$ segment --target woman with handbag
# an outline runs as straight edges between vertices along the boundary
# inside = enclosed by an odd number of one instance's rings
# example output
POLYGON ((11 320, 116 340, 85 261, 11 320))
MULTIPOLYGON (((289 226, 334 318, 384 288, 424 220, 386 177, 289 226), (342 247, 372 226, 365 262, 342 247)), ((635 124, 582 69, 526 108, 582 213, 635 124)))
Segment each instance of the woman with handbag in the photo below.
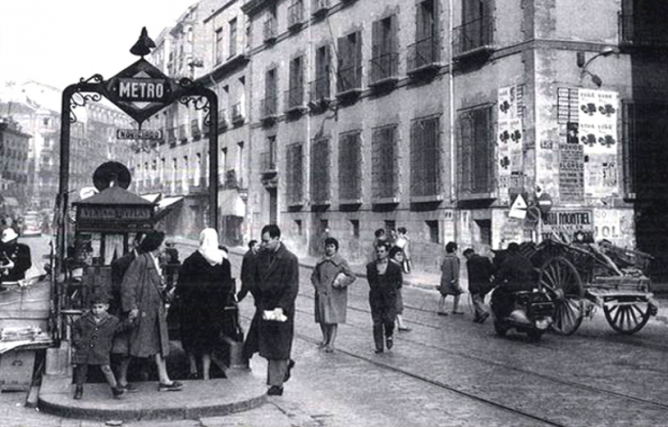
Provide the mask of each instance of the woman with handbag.
POLYGON ((337 335, 338 323, 346 323, 347 297, 347 287, 357 279, 347 262, 338 252, 339 244, 337 240, 332 237, 325 239, 325 254, 316 264, 310 279, 315 289, 315 321, 320 324, 323 339, 319 347, 330 353, 334 351, 334 343, 337 335))
POLYGON ((231 267, 224 250, 219 249, 217 232, 212 228, 206 228, 200 234, 200 247, 183 261, 180 272, 175 292, 179 307, 180 333, 182 346, 189 356, 190 378, 210 379, 210 369, 213 351, 218 347, 224 320, 224 310, 226 306, 228 296, 232 294, 233 282, 231 278, 231 267), (197 363, 198 357, 202 366, 201 375, 198 374, 197 363))

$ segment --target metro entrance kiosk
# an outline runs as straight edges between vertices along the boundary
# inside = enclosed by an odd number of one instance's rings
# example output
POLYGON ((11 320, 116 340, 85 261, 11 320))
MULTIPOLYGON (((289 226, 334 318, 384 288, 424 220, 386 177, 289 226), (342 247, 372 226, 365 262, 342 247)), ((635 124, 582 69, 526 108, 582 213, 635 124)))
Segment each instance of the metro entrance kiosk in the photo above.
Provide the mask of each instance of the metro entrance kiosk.
POLYGON ((99 288, 107 294, 111 296, 111 262, 124 255, 130 250, 129 243, 138 232, 146 232, 153 229, 156 204, 126 190, 130 183, 130 172, 119 162, 106 162, 96 170, 93 178, 95 186, 100 192, 81 201, 73 203, 76 213, 74 236, 73 255, 80 255, 83 248, 87 248, 88 257, 81 267, 83 271, 79 282, 70 272, 66 273, 68 289, 61 294, 60 306, 67 310, 80 310, 88 308, 90 296, 99 288))
MULTIPOLYGON (((104 96, 136 121, 138 125, 137 133, 131 132, 123 137, 147 138, 155 134, 141 130, 142 123, 166 107, 177 102, 204 112, 204 125, 208 127, 209 153, 218 153, 218 96, 200 81, 187 78, 175 79, 168 77, 144 58, 155 45, 144 28, 138 40, 129 52, 141 58, 108 80, 97 74, 69 86, 63 91, 61 109, 60 160, 59 189, 56 201, 55 227, 56 231, 54 264, 51 275, 51 305, 49 319, 49 331, 57 347, 47 349, 46 374, 65 375, 72 372, 69 365, 69 345, 66 325, 87 300, 86 292, 98 286, 110 286, 110 261, 121 252, 126 253, 131 234, 152 229, 155 219, 155 205, 127 191, 121 183, 118 164, 109 168, 116 171, 116 181, 112 186, 113 174, 106 173, 109 184, 96 195, 71 205, 77 209, 73 243, 67 231, 70 208, 69 198, 70 126, 78 120, 74 111, 90 102, 97 102, 104 96), (67 279, 66 248, 74 246, 78 242, 90 242, 94 260, 87 263, 81 281, 81 289, 71 288, 67 279)), ((218 155, 210 155, 209 163, 208 227, 218 228, 218 155)))

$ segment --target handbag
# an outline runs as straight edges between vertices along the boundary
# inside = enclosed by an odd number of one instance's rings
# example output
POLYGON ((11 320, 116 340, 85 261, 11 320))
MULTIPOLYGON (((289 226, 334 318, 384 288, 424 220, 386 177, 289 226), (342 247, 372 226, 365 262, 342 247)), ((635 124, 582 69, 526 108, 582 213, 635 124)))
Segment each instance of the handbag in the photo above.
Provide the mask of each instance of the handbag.
POLYGON ((346 281, 347 277, 345 273, 343 272, 339 272, 332 283, 332 287, 336 289, 342 289, 347 287, 347 285, 346 281))

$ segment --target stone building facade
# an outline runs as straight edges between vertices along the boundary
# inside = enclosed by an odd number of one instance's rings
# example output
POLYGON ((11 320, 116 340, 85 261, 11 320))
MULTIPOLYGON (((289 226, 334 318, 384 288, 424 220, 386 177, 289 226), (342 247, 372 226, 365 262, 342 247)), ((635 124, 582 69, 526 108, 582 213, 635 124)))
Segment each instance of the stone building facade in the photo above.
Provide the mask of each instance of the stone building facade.
POLYGON ((665 2, 633 0, 552 1, 536 0, 416 0, 412 1, 328 0, 200 1, 193 44, 202 44, 202 67, 192 68, 191 76, 219 91, 220 109, 243 111, 243 122, 221 131, 221 148, 230 159, 219 153, 224 184, 231 169, 243 184, 236 186, 236 202, 221 196, 221 211, 239 204, 240 238, 257 238, 263 224, 279 223, 290 246, 302 254, 320 252, 324 236, 338 237, 345 256, 358 261, 368 256, 375 229, 406 227, 411 238, 414 263, 424 270, 438 271, 444 244, 451 240, 483 252, 504 247, 510 242, 556 235, 569 240, 577 229, 592 237, 650 252, 660 258, 667 253, 665 148, 663 143, 667 82, 665 49, 668 44, 668 32, 659 17, 665 15, 665 2), (243 53, 236 57, 224 52, 232 33, 243 53))

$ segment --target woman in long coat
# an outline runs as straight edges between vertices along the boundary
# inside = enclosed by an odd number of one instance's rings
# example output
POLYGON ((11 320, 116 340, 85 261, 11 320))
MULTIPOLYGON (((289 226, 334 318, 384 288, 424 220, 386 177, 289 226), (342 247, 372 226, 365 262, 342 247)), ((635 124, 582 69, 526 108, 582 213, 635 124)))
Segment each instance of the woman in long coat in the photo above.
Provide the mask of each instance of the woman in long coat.
POLYGON ((160 382, 159 391, 180 391, 183 384, 171 380, 167 371, 165 358, 169 355, 169 342, 166 315, 165 302, 163 298, 164 282, 159 264, 159 256, 164 247, 164 233, 160 231, 152 231, 145 236, 141 243, 139 248, 141 252, 129 266, 121 285, 121 300, 122 310, 129 313, 128 317, 134 324, 129 340, 129 352, 130 356, 142 358, 149 357, 154 357, 160 382))
POLYGON ((316 263, 311 277, 311 281, 315 288, 315 321, 320 324, 323 338, 319 348, 324 348, 326 352, 333 352, 338 323, 346 323, 347 299, 347 287, 357 279, 345 259, 338 253, 339 245, 337 240, 333 238, 326 238, 325 243, 325 255, 316 263))
POLYGON ((452 295, 454 299, 452 313, 458 315, 465 314, 458 310, 459 301, 463 291, 459 283, 460 263, 459 259, 456 254, 457 244, 453 242, 449 242, 445 248, 446 252, 441 267, 441 279, 439 287, 440 296, 437 313, 442 316, 446 316, 445 305, 445 300, 448 295, 452 295))
POLYGON ((182 347, 189 354, 191 378, 197 377, 197 368, 196 357, 201 358, 202 366, 202 378, 207 381, 210 377, 210 368, 212 351, 219 345, 222 328, 222 317, 227 298, 233 291, 232 286, 230 262, 225 258, 224 251, 218 249, 218 235, 215 229, 207 228, 200 233, 200 245, 198 249, 185 259, 181 268, 175 294, 179 302, 180 322, 180 332, 182 347))

